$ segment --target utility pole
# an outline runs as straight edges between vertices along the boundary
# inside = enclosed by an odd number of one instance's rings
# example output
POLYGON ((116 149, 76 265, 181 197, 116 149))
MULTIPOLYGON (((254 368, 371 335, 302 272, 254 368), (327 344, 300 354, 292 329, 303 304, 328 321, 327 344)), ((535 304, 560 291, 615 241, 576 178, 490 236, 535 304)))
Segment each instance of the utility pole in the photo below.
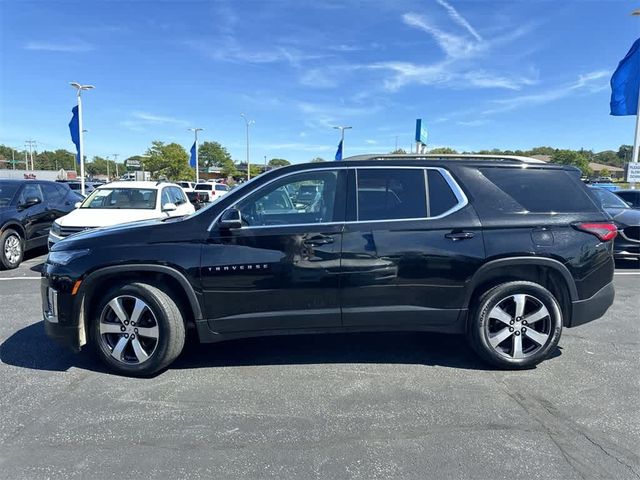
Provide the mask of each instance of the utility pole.
POLYGON ((15 149, 12 148, 11 151, 12 149, 12 160, 13 170, 15 170, 15 149))
POLYGON ((32 171, 34 170, 34 166, 33 155, 32 147, 35 148, 37 143, 35 140, 31 139, 25 141, 25 146, 28 146, 29 150, 30 163, 30 167, 32 171))
POLYGON ((264 170, 266 173, 267 169, 267 157, 268 156, 264 155, 264 170))
POLYGON ((250 125, 256 123, 252 120, 248 120, 244 113, 239 114, 244 118, 246 125, 246 151, 247 173, 247 180, 250 180, 250 166, 249 145, 249 127, 250 125))
POLYGON ((119 154, 115 153, 111 155, 114 157, 114 161, 116 170, 116 179, 119 179, 119 175, 118 168, 117 157, 118 159, 119 154))

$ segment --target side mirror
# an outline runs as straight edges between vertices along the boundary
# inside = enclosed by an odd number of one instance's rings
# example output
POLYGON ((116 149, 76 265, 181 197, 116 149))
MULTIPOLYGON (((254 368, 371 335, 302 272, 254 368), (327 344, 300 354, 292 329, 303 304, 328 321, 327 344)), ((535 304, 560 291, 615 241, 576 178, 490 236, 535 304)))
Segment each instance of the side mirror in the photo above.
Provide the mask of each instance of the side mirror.
POLYGON ((224 211, 219 222, 220 229, 237 229, 242 227, 242 223, 241 214, 239 210, 235 208, 231 208, 224 211))
POLYGON ((628 206, 633 208, 634 206, 633 202, 626 201, 628 202, 625 202, 628 206))
POLYGON ((177 206, 173 203, 167 203, 163 205, 162 210, 164 212, 171 212, 176 210, 177 208, 177 206))
POLYGON ((30 197, 25 200, 26 201, 19 206, 24 209, 43 203, 41 199, 37 197, 30 197))

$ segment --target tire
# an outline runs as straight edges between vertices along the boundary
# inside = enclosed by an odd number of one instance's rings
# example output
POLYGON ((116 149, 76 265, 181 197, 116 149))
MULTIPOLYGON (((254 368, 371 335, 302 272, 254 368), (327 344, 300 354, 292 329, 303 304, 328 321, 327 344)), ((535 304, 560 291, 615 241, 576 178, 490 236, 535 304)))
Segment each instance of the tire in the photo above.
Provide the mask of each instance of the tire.
POLYGON ((90 329, 92 342, 97 356, 111 369, 120 374, 131 376, 149 376, 167 367, 179 356, 185 344, 185 326, 180 310, 167 293, 158 287, 143 283, 130 283, 113 289, 103 297, 92 313, 90 329))
POLYGON ((6 229, 0 236, 0 266, 4 269, 14 269, 18 267, 24 258, 24 247, 25 243, 20 234, 16 231, 12 229, 6 229))
POLYGON ((557 300, 547 289, 536 283, 524 281, 515 281, 502 284, 492 288, 481 295, 469 321, 468 336, 471 346, 482 359, 495 366, 506 369, 523 369, 533 367, 548 357, 558 344, 562 330, 562 314, 557 300))

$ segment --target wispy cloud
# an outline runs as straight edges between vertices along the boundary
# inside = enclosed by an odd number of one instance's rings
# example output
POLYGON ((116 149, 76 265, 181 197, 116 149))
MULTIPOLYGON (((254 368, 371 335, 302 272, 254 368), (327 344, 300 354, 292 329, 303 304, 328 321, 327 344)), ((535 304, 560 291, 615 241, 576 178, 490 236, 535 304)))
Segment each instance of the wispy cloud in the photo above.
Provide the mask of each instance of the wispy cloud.
POLYGON ((599 70, 579 75, 574 82, 535 93, 523 95, 497 100, 493 102, 495 106, 484 111, 481 113, 487 115, 509 111, 524 107, 540 105, 564 98, 575 94, 594 93, 608 88, 608 82, 611 72, 606 70, 599 70))
POLYGON ((185 120, 184 120, 169 116, 159 115, 141 111, 135 111, 130 114, 130 118, 120 122, 120 126, 124 127, 130 130, 138 132, 144 131, 151 127, 157 128, 162 125, 175 126, 185 128, 191 124, 185 120))
POLYGON ((403 22, 407 25, 422 30, 431 35, 445 53, 452 58, 461 58, 468 57, 476 53, 480 47, 480 43, 442 30, 431 23, 425 16, 414 13, 405 13, 402 17, 403 22))
POLYGON ((28 50, 37 51, 59 52, 64 53, 77 53, 93 51, 95 46, 87 42, 75 40, 74 41, 64 42, 34 41, 30 41, 24 45, 24 49, 28 50))
POLYGON ((451 5, 444 0, 435 0, 446 9, 449 15, 453 20, 464 28, 472 35, 476 38, 477 41, 482 41, 482 37, 478 33, 462 15, 451 5))

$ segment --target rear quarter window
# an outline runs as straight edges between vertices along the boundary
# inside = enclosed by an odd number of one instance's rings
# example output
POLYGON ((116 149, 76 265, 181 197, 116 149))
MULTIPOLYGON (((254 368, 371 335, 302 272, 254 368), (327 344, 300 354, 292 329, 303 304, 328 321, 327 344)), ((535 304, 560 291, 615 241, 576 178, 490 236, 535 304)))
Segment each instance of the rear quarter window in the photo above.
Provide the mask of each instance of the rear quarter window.
MULTIPOLYGON (((476 195, 485 207, 489 206, 494 210, 507 213, 580 213, 598 211, 597 207, 590 198, 586 189, 575 176, 564 170, 528 168, 488 168, 479 168, 480 172, 493 187, 490 195, 491 199, 487 198, 486 192, 476 195)), ((469 186, 473 188, 472 181, 469 186)))

